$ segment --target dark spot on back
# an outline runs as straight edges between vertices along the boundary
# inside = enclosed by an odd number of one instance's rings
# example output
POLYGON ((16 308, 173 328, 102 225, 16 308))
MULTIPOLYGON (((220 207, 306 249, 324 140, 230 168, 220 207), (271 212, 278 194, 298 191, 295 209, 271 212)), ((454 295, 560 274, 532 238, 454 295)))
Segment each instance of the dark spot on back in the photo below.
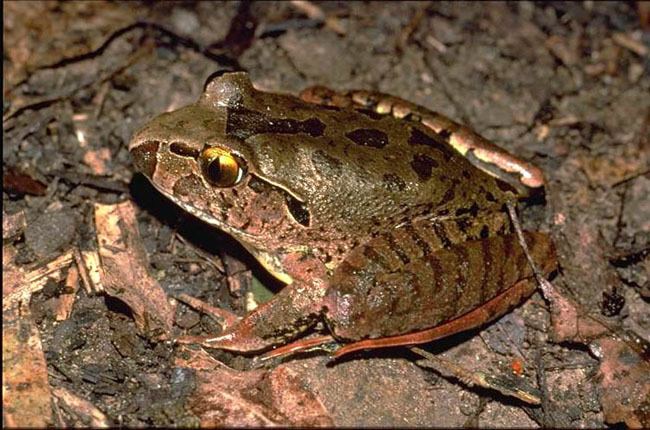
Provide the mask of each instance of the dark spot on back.
POLYGON ((161 143, 157 141, 149 141, 134 148, 130 151, 132 155, 136 169, 149 177, 152 177, 155 171, 157 163, 157 154, 161 143))
POLYGON ((489 229, 487 225, 486 225, 484 226, 483 226, 480 232, 480 236, 483 240, 484 239, 489 237, 489 229))
POLYGON ((371 119, 376 120, 382 119, 385 116, 373 110, 369 109, 356 109, 356 111, 366 116, 371 119))
POLYGON ((473 222, 473 218, 469 217, 462 217, 455 220, 456 224, 456 225, 461 232, 466 232, 473 222))
POLYGON ((411 129, 411 134, 409 138, 408 143, 412 145, 423 145, 431 147, 436 149, 443 153, 446 159, 447 160, 451 159, 455 151, 437 134, 428 135, 415 127, 411 129))
POLYGON ((392 173, 388 173, 383 175, 383 180, 384 184, 388 190, 397 192, 402 191, 406 188, 406 185, 402 178, 392 173))
POLYGON ((449 187, 443 196, 443 197, 439 203, 439 206, 442 206, 454 199, 455 195, 454 187, 452 186, 453 187, 449 187))
POLYGON ((169 147, 170 152, 180 156, 186 157, 197 158, 200 154, 199 150, 189 145, 184 142, 172 142, 169 147))
POLYGON ((466 208, 460 208, 455 211, 455 216, 460 216, 469 214, 474 217, 478 214, 479 207, 478 206, 476 202, 473 202, 471 206, 469 208, 465 207, 466 208))
MULTIPOLYGON (((306 133, 313 137, 322 136, 324 132, 325 128, 325 124, 316 118, 311 118, 301 123, 302 127, 298 127, 301 131, 306 133)), ((287 121, 292 121, 290 120, 284 120, 287 121)))
POLYGON ((355 143, 362 146, 366 146, 376 148, 382 148, 387 145, 389 141, 386 133, 376 129, 357 129, 346 134, 346 137, 355 143))
POLYGON ((251 110, 241 107, 236 108, 228 108, 227 113, 226 134, 234 136, 241 139, 245 139, 258 134, 272 133, 283 134, 296 134, 303 133, 315 137, 322 136, 326 127, 318 118, 312 118, 302 121, 291 119, 285 119, 272 117, 260 112, 251 110))
POLYGON ((491 202, 495 202, 497 201, 494 195, 489 191, 487 191, 485 195, 487 201, 491 202))
POLYGON ((425 181, 431 178, 433 169, 439 166, 438 162, 432 158, 424 154, 415 154, 411 162, 411 166, 414 170, 418 176, 421 181, 425 181))
POLYGON ((505 192, 509 192, 514 194, 518 194, 516 189, 513 186, 506 182, 498 179, 496 179, 496 183, 499 189, 505 192))

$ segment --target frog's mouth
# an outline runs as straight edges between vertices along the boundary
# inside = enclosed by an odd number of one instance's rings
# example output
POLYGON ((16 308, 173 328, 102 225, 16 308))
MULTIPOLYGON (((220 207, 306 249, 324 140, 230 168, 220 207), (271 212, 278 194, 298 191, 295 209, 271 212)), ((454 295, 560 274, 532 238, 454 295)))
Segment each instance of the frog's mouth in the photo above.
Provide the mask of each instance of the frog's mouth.
POLYGON ((231 226, 221 221, 210 214, 193 206, 189 203, 185 202, 167 190, 150 180, 150 183, 162 194, 185 211, 202 221, 232 236, 240 242, 245 241, 254 241, 258 240, 258 236, 244 231, 240 229, 231 226))
POLYGON ((163 189, 152 181, 150 181, 156 189, 185 211, 189 213, 198 219, 228 234, 240 243, 266 270, 280 281, 286 284, 292 284, 293 278, 283 270, 281 262, 277 256, 259 249, 251 244, 259 240, 258 236, 231 226, 181 200, 177 197, 163 189))

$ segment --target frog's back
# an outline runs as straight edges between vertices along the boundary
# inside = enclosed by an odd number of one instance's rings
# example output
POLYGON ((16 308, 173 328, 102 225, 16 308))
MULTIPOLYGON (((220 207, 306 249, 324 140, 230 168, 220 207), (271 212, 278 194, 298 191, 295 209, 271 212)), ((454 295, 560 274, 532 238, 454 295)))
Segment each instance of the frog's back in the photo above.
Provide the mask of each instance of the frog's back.
POLYGON ((348 220, 351 228, 359 228, 360 223, 374 224, 374 228, 398 224, 416 216, 441 217, 454 216, 501 206, 504 201, 514 198, 515 192, 510 186, 479 170, 447 144, 444 137, 419 124, 360 110, 326 107, 309 104, 295 97, 254 91, 246 106, 257 106, 254 111, 247 107, 234 108, 228 114, 230 129, 234 136, 244 140, 257 159, 256 163, 264 175, 298 194, 298 198, 308 203, 314 212, 312 217, 316 223, 344 225, 348 220))

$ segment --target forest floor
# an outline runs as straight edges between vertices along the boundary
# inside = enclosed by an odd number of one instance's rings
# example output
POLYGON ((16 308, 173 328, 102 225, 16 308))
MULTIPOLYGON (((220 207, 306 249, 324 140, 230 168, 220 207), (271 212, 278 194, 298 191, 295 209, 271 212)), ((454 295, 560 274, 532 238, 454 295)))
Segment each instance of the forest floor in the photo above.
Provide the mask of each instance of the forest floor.
POLYGON ((650 427, 650 276, 650 76, 648 4, 627 2, 506 3, 370 2, 50 2, 4 2, 3 195, 3 425, 16 426, 127 425, 316 425, 392 427, 601 427, 622 422, 634 427, 650 427), (551 304, 540 292, 494 324, 425 346, 426 350, 472 371, 510 379, 540 400, 535 406, 488 389, 472 387, 416 364, 419 358, 405 347, 363 352, 331 365, 326 354, 316 352, 253 370, 250 358, 174 344, 166 334, 211 334, 221 330, 212 318, 169 297, 184 294, 243 314, 249 289, 263 290, 258 283, 228 284, 233 266, 247 268, 263 283, 269 277, 240 247, 164 199, 133 167, 127 146, 133 132, 155 115, 196 101, 209 74, 220 69, 247 70, 256 88, 294 94, 315 83, 337 89, 372 89, 399 96, 451 117, 544 170, 547 181, 545 200, 520 207, 525 228, 548 232, 556 244, 561 271, 552 281, 558 295, 551 304), (124 269, 147 297, 112 287, 124 269), (126 241, 136 250, 127 260, 107 252, 126 241), (574 319, 554 322, 552 313, 574 319))

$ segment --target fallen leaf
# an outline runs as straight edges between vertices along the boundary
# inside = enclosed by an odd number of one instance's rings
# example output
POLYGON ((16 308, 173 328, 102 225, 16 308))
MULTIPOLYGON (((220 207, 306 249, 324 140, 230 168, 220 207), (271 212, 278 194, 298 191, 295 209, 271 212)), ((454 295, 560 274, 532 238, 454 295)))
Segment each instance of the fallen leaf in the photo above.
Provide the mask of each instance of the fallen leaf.
POLYGON ((630 428, 650 428, 650 364, 624 343, 616 339, 604 338, 595 342, 602 357, 599 370, 599 376, 603 378, 600 383, 602 388, 601 402, 606 423, 615 424, 623 422, 630 428))
POLYGON ((101 266, 100 276, 102 284, 108 294, 121 300, 128 305, 133 313, 136 325, 142 333, 152 338, 163 339, 168 337, 172 326, 174 312, 164 291, 148 271, 149 265, 147 255, 139 235, 134 206, 127 201, 122 203, 113 205, 95 204, 95 221, 101 266))
POLYGON ((111 161, 111 153, 109 148, 101 148, 97 150, 90 150, 85 153, 83 157, 83 163, 90 167, 93 174, 101 176, 106 175, 110 173, 109 164, 111 161))
POLYGON ((30 195, 41 196, 45 195, 47 187, 42 183, 31 176, 23 172, 9 166, 3 173, 3 191, 10 193, 21 195, 30 195))
POLYGON ((594 316, 589 315, 577 304, 564 296, 551 284, 542 280, 542 288, 544 295, 551 305, 552 337, 555 342, 563 342, 568 341, 588 345, 600 361, 600 386, 602 391, 600 400, 606 423, 611 424, 623 423, 633 428, 650 428, 650 366, 641 347, 633 349, 630 345, 630 337, 613 338, 608 335, 616 332, 594 316))
POLYGON ((29 306, 31 293, 42 288, 47 278, 39 271, 27 273, 13 265, 9 258, 12 253, 3 249, 3 330, 2 347, 3 375, 2 379, 3 391, 3 426, 12 427, 46 427, 52 425, 51 406, 51 396, 46 363, 39 332, 31 317, 29 306))
POLYGON ((305 388, 305 384, 294 371, 283 365, 270 370, 259 370, 239 371, 231 368, 214 359, 204 351, 184 348, 176 361, 176 366, 194 369, 196 378, 196 389, 190 396, 187 403, 189 409, 201 419, 201 427, 296 426, 305 427, 332 426, 333 422, 322 403, 312 392, 305 388))
POLYGON ((82 422, 94 428, 106 428, 110 427, 110 422, 107 416, 94 405, 90 402, 71 393, 67 390, 61 387, 53 388, 53 395, 57 400, 66 404, 69 412, 79 417, 82 422))

